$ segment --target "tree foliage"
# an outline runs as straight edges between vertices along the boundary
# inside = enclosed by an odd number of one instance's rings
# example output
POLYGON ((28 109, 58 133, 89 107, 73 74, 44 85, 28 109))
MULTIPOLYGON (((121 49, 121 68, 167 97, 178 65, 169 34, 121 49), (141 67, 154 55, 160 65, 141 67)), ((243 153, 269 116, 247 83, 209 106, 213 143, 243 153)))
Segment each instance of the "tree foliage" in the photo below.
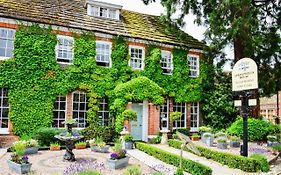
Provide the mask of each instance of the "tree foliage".
POLYGON ((224 129, 228 127, 232 122, 234 122, 238 113, 234 106, 232 96, 231 82, 231 78, 230 75, 224 74, 221 69, 218 69, 214 78, 216 80, 215 81, 212 87, 207 87, 206 92, 203 99, 202 100, 203 104, 204 104, 202 109, 203 119, 204 125, 208 125, 211 126, 216 129, 224 129))

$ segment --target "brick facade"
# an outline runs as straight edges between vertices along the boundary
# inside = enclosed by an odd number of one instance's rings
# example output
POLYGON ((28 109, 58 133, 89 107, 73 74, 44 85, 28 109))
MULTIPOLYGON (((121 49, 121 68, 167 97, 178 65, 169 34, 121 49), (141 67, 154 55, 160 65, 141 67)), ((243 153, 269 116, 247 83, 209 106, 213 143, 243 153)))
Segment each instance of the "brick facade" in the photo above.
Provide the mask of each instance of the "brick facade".
POLYGON ((157 133, 160 129, 160 112, 159 107, 156 106, 150 103, 148 109, 149 113, 148 118, 148 135, 156 135, 157 133))

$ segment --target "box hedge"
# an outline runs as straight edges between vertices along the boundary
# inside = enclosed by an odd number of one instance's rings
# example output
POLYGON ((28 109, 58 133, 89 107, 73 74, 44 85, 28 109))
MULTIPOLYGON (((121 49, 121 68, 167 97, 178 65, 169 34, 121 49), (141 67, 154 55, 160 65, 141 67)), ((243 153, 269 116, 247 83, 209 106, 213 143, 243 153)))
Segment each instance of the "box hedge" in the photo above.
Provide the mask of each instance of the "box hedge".
MULTIPOLYGON (((260 170, 263 170, 261 165, 264 164, 264 160, 263 162, 259 162, 261 161, 255 159, 229 153, 208 149, 204 147, 198 146, 196 146, 199 151, 201 152, 201 156, 208 158, 206 159, 211 159, 218 162, 231 168, 235 168, 240 169, 247 172, 256 172, 260 170)), ((183 142, 175 140, 168 140, 168 142, 169 146, 180 149, 183 142)), ((186 148, 185 147, 185 151, 189 151, 190 152, 191 151, 186 148)))
MULTIPOLYGON (((153 146, 148 145, 148 144, 137 142, 136 144, 136 148, 158 159, 169 164, 173 165, 177 167, 179 166, 180 158, 180 156, 166 151, 160 149, 153 146)), ((184 158, 182 160, 182 169, 187 172, 191 173, 193 175, 210 175, 213 173, 212 172, 211 168, 197 162, 184 158)))

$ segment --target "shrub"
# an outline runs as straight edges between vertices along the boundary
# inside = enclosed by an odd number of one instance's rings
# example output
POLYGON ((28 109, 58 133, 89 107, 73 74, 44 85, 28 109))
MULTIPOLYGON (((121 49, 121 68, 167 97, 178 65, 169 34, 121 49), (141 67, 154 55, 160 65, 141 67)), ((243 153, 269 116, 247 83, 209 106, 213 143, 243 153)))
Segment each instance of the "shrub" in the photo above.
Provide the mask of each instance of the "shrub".
POLYGON ((133 141, 133 136, 131 134, 128 134, 124 135, 124 140, 125 142, 129 142, 133 141))
POLYGON ((77 175, 102 175, 100 172, 96 171, 83 171, 85 172, 81 172, 77 175))
POLYGON ((193 133, 195 134, 192 134, 192 138, 200 138, 200 137, 197 133, 193 133))
MULTIPOLYGON (((148 154, 167 163, 178 167, 179 166, 180 156, 177 155, 160 149, 153 146, 148 145, 144 143, 137 142, 136 144, 136 148, 147 153, 148 154)), ((201 175, 211 175, 212 173, 212 169, 200 163, 184 158, 182 160, 182 166, 183 170, 192 174, 201 175)))
POLYGON ((281 144, 277 144, 279 145, 273 145, 272 148, 275 152, 276 151, 281 152, 281 144))
POLYGON ((270 168, 269 165, 269 164, 266 157, 262 154, 253 154, 249 157, 252 158, 258 161, 260 165, 260 168, 262 172, 268 172, 270 168))
MULTIPOLYGON (((198 146, 196 146, 199 151, 200 151, 201 155, 202 156, 208 158, 206 159, 211 159, 220 163, 228 166, 231 168, 235 168, 240 169, 247 172, 258 172, 256 171, 260 170, 260 165, 258 161, 254 159, 245 157, 238 155, 233 154, 209 149, 204 147, 198 146)), ((170 146, 179 149, 181 148, 181 145, 183 142, 175 140, 168 140, 169 147, 170 146)), ((185 148, 185 152, 186 151, 192 152, 189 149, 185 148)))
POLYGON ((112 127, 108 126, 92 125, 90 125, 90 126, 82 130, 82 134, 86 140, 90 140, 94 138, 100 137, 104 140, 103 141, 107 143, 113 141, 117 134, 116 135, 115 131, 112 127))
POLYGON ((83 141, 78 141, 80 142, 75 143, 75 146, 86 146, 87 144, 87 143, 83 141))
POLYGON ((133 121, 137 120, 137 115, 136 111, 135 111, 132 109, 126 109, 121 115, 123 116, 124 120, 128 120, 132 121, 133 119, 133 121))
POLYGON ((150 141, 151 144, 159 144, 161 141, 161 136, 158 135, 158 136, 151 138, 150 141))
MULTIPOLYGON (((280 127, 277 125, 273 125, 272 123, 258 119, 250 118, 248 120, 248 128, 249 140, 251 141, 255 141, 266 140, 266 136, 270 134, 280 133, 280 127)), ((240 118, 234 122, 227 130, 227 134, 237 136, 241 138, 243 137, 243 120, 244 119, 240 118)))
POLYGON ((199 126, 199 131, 200 133, 207 132, 212 132, 212 128, 210 127, 205 126, 201 126, 200 128, 199 126))
POLYGON ((176 173, 176 175, 184 175, 183 169, 179 168, 177 168, 176 173))
POLYGON ((190 133, 189 129, 184 128, 181 128, 173 130, 174 135, 176 132, 177 131, 187 136, 191 135, 190 134, 190 133))
POLYGON ((59 141, 53 136, 58 135, 61 133, 65 131, 65 129, 51 128, 41 128, 36 131, 35 132, 33 136, 33 138, 37 140, 40 146, 49 146, 51 142, 52 143, 59 141))
POLYGON ((132 165, 132 166, 127 167, 124 172, 123 175, 141 175, 142 174, 141 171, 140 166, 136 165, 132 165))

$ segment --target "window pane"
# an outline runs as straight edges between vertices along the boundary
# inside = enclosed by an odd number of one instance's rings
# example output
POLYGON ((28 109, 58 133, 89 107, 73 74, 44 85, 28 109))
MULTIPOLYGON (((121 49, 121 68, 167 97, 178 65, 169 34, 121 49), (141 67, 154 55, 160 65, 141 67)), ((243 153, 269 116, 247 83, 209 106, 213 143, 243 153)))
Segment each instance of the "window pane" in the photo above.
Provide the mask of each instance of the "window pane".
POLYGON ((86 112, 87 114, 88 99, 86 93, 82 92, 74 92, 73 95, 73 118, 77 120, 78 124, 78 127, 85 127, 87 116, 86 112))
POLYGON ((144 62, 143 57, 143 49, 140 49, 132 46, 130 50, 131 51, 130 54, 130 60, 129 64, 132 68, 133 69, 142 69, 144 63, 142 62, 144 62))
POLYGON ((66 115, 66 97, 60 96, 59 95, 56 99, 55 104, 54 102, 53 116, 54 114, 53 119, 53 127, 64 127, 64 123, 63 125, 62 122, 65 121, 66 115))
POLYGON ((6 57, 8 58, 13 56, 14 42, 13 44, 15 31, 14 29, 0 28, 0 57, 6 57))
POLYGON ((58 40, 57 47, 57 61, 59 62, 68 63, 72 63, 73 57, 72 59, 73 45, 74 41, 72 37, 63 36, 59 35, 58 37, 57 35, 58 40))

